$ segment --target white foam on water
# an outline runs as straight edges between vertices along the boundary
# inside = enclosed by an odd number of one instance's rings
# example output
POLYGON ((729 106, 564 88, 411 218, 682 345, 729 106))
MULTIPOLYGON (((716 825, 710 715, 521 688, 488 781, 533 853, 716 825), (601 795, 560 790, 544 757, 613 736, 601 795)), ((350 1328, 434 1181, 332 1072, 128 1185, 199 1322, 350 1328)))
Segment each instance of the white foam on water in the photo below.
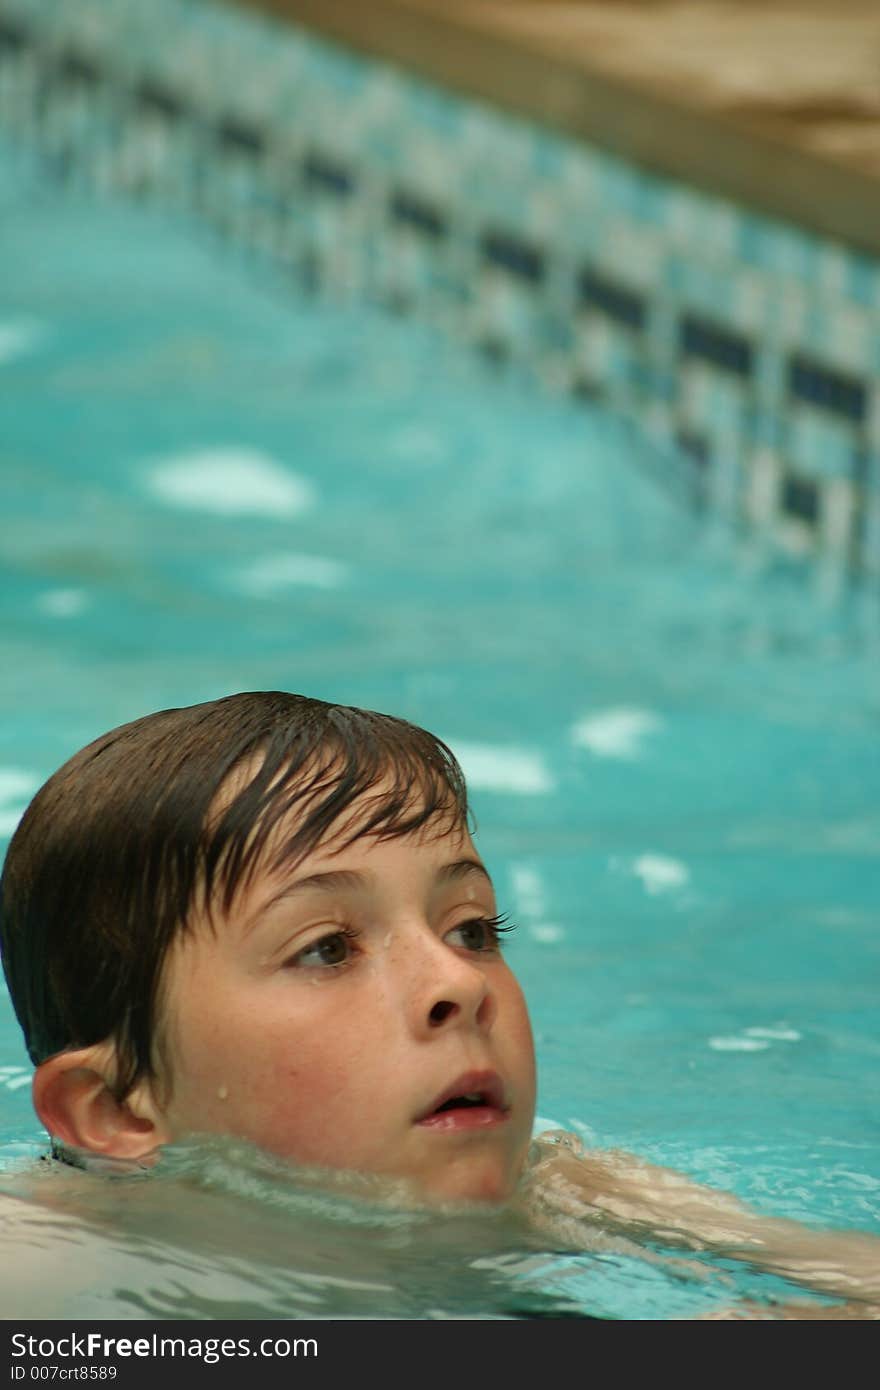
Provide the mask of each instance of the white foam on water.
POLYGON ((0 838, 12 837, 26 808, 23 806, 12 808, 4 807, 0 808, 0 838))
POLYGON ((0 366, 13 362, 37 349, 46 336, 47 331, 45 325, 36 320, 23 319, 0 322, 0 366))
POLYGON ((585 716, 572 727, 571 738, 574 744, 587 750, 595 756, 630 761, 636 760, 643 756, 643 744, 647 736, 661 728, 663 720, 653 711, 642 708, 621 706, 609 708, 585 716))
POLYGON ((559 1121, 535 1115, 533 1122, 532 1137, 535 1138, 541 1134, 550 1131, 563 1130, 567 1127, 559 1121))
POLYGON ((512 867, 511 873, 512 887, 517 903, 519 911, 535 916, 541 916, 545 911, 545 898, 544 887, 540 874, 533 866, 526 864, 517 864, 512 867))
POLYGON ((631 872, 640 879, 646 892, 651 895, 674 891, 685 886, 690 881, 690 872, 685 864, 673 858, 651 853, 640 856, 632 862, 631 872))
POLYGON ((270 597, 290 587, 302 586, 330 589, 342 588, 348 581, 350 572, 348 566, 331 558, 297 553, 279 553, 264 556, 238 571, 234 577, 236 587, 255 597, 270 597))
POLYGON ((18 1068, 15 1075, 8 1073, 0 1078, 0 1085, 9 1091, 15 1091, 30 1085, 32 1078, 32 1074, 29 1070, 22 1068, 18 1068))
POLYGON ((565 932, 563 927, 554 923, 535 923, 528 926, 528 934, 541 944, 554 944, 564 939, 565 932))
POLYGON ((10 837, 14 833, 31 797, 41 784, 41 778, 34 774, 18 768, 0 768, 0 838, 10 837))
POLYGON ((600 1146, 600 1141, 598 1133, 593 1127, 588 1125, 577 1117, 569 1117, 566 1125, 560 1127, 564 1129, 574 1130, 581 1138, 586 1146, 595 1148, 600 1146))
POLYGON ((726 1052, 732 1051, 741 1052, 755 1052, 765 1050, 770 1046, 769 1041, 738 1035, 715 1036, 708 1039, 708 1045, 715 1050, 726 1052))
POLYGON ((62 588, 47 591, 37 599, 37 605, 40 610, 50 616, 60 618, 70 618, 79 615, 88 605, 88 595, 85 590, 73 588, 62 588))
POLYGON ((203 511, 226 516, 251 515, 276 519, 293 517, 310 508, 316 499, 310 482, 287 469, 277 460, 261 450, 229 446, 174 454, 148 466, 147 485, 154 495, 166 504, 182 509, 203 511))
POLYGON ((564 939, 565 931, 562 926, 548 920, 545 887, 540 873, 532 864, 520 863, 511 867, 511 885, 518 916, 525 919, 526 929, 530 937, 541 944, 552 944, 564 939))
POLYGON ((21 769, 0 767, 0 805, 19 800, 23 797, 29 798, 39 787, 42 779, 35 774, 21 769))
POLYGON ((489 791, 506 792, 521 795, 534 795, 545 794, 554 790, 555 783, 540 754, 520 747, 458 742, 450 744, 463 769, 468 784, 473 788, 489 791))
POLYGON ((795 1042, 802 1040, 802 1033, 786 1025, 781 1024, 770 1027, 749 1027, 743 1030, 745 1036, 752 1038, 763 1039, 770 1041, 795 1042))

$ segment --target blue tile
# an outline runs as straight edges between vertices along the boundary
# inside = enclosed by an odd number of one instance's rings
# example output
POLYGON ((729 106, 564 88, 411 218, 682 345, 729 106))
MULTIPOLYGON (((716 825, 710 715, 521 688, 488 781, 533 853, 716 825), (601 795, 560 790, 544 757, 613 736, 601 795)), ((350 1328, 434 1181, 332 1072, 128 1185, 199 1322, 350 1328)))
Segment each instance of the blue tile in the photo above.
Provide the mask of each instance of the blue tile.
POLYGON ((449 227, 448 219, 437 205, 430 203, 420 195, 399 187, 392 194, 389 200, 389 213, 393 220, 412 227, 423 234, 436 240, 444 238, 448 235, 449 227))
POLYGON ((551 136, 539 131, 534 141, 532 153, 532 169, 541 179, 558 180, 562 177, 569 154, 562 142, 551 136))
POLYGON ((632 329, 641 330, 645 324, 648 307, 643 296, 625 285, 587 267, 581 273, 578 279, 578 289, 581 303, 586 307, 597 310, 615 322, 632 329))
MULTIPOLYGON (((442 246, 467 242, 474 269, 485 263, 506 270, 512 305, 505 331, 526 355, 568 350, 578 309, 602 315, 610 341, 604 368, 622 406, 636 414, 635 397, 671 403, 679 396, 678 357, 704 364, 692 433, 714 444, 750 429, 758 446, 791 451, 788 510, 806 517, 816 501, 811 479, 853 475, 860 469, 870 388, 880 373, 880 261, 628 164, 614 155, 433 87, 416 77, 370 61, 274 19, 177 0, 153 0, 148 13, 141 0, 83 1, 64 10, 70 33, 87 32, 93 14, 111 15, 121 58, 144 54, 140 71, 128 66, 132 115, 125 128, 135 136, 148 116, 166 123, 169 146, 196 123, 212 134, 224 157, 210 184, 216 212, 223 201, 273 211, 277 188, 259 181, 258 167, 283 123, 297 130, 307 150, 303 167, 302 220, 307 224, 319 205, 354 206, 370 186, 382 189, 363 254, 379 259, 405 228, 418 252, 410 269, 414 295, 441 282, 448 297, 468 297, 467 249, 460 260, 443 256, 442 246), (280 44, 291 56, 271 119, 252 120, 233 91, 224 112, 199 113, 199 88, 207 93, 217 73, 241 75, 241 90, 268 66, 277 75, 280 44), (875 313, 877 326, 863 370, 845 371, 828 359, 841 304, 875 313), (815 288, 802 330, 783 350, 774 345, 797 330, 796 316, 782 323, 779 308, 791 285, 815 288), (179 35, 194 51, 196 76, 183 91, 171 79, 177 64, 168 33, 179 35), (620 234, 629 230, 659 268, 652 280, 641 256, 630 284, 620 234), (542 208, 547 235, 536 236, 529 225, 538 199, 559 188, 559 207, 542 208), (389 102, 382 116, 359 121, 378 86, 389 102), (345 140, 334 143, 326 112, 338 111, 345 140), (844 275, 838 295, 828 291, 838 266, 844 275), (759 321, 747 332, 739 326, 753 311, 759 321), (584 172, 584 192, 575 198, 576 172, 584 172), (792 400, 806 418, 796 423, 790 412, 792 400), (751 299, 767 305, 762 324, 751 299), (123 34, 138 39, 122 53, 123 34), (742 286, 744 267, 755 284, 742 286)), ((54 114, 68 116, 67 132, 113 153, 120 135, 101 114, 80 122, 73 93, 103 84, 73 42, 55 62, 54 79, 61 92, 54 114)), ((56 23, 60 0, 28 0, 35 23, 56 23)), ((186 159, 172 153, 154 177, 183 183, 186 159)), ((10 17, 0 18, 0 49, 20 42, 10 17)), ((868 463, 869 487, 880 489, 880 463, 873 454, 868 463)))
POLYGON ((696 357, 728 372, 745 377, 751 375, 753 356, 752 344, 742 335, 727 328, 719 322, 692 313, 683 315, 680 326, 680 343, 683 354, 696 357))
POLYGON ((524 282, 539 283, 544 277, 546 266, 545 257, 541 249, 513 234, 506 231, 488 231, 481 239, 481 248, 483 256, 491 263, 506 270, 524 282))
POLYGON ((745 213, 739 224, 739 233, 738 246, 739 254, 749 265, 758 266, 762 263, 762 250, 763 246, 761 221, 757 216, 745 213))
POLYGON ((863 458, 862 469, 862 475, 865 487, 880 500, 880 450, 868 452, 863 458))
POLYGON ((880 265, 876 260, 853 252, 848 258, 846 290, 855 302, 869 308, 877 307, 880 303, 880 265))
POLYGON ((776 450, 781 448, 784 433, 782 420, 777 414, 759 411, 756 414, 753 429, 754 439, 756 446, 776 450))
POLYGON ((820 515, 822 498, 821 487, 815 480, 804 478, 796 474, 788 474, 783 477, 780 498, 780 510, 783 514, 807 523, 811 526, 817 524, 820 515))
POLYGON ((801 399, 842 418, 861 423, 866 416, 867 402, 867 382, 859 378, 797 353, 791 360, 789 367, 789 388, 793 397, 801 399))

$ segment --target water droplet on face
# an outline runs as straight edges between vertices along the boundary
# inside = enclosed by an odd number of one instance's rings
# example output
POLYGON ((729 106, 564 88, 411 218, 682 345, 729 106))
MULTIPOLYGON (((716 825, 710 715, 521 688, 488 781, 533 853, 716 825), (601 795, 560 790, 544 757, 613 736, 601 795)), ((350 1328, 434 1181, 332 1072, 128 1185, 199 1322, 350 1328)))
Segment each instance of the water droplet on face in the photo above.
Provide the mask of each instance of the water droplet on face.
POLYGON ((383 947, 388 948, 393 940, 393 933, 389 931, 383 940, 383 947))
POLYGON ((226 1084, 222 1084, 218 1087, 217 1096, 219 1100, 223 1101, 228 1098, 228 1088, 226 1084))

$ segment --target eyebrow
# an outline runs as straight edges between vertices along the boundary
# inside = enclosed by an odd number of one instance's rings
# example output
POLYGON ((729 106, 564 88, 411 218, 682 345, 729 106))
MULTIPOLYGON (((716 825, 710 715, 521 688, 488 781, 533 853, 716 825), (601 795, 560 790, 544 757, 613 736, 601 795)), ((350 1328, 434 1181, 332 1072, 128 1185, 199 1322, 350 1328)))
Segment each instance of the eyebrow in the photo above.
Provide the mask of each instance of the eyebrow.
MULTIPOLYGON (((367 887, 372 876, 368 873, 352 870, 329 870, 300 878, 286 885, 254 914, 244 928, 247 933, 279 902, 309 891, 317 891, 330 893, 347 890, 362 890, 367 887)), ((492 880, 485 866, 477 859, 465 857, 440 867, 433 878, 436 885, 460 881, 475 872, 492 887, 492 880)))

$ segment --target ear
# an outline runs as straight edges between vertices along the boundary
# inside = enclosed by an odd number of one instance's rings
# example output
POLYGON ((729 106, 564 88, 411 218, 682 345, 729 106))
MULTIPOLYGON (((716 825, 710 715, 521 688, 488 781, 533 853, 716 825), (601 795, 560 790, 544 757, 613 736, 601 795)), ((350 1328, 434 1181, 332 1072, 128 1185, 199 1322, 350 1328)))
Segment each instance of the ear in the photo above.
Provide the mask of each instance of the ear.
POLYGON ((59 1053, 38 1066, 33 1079, 33 1105, 44 1127, 66 1146, 111 1157, 136 1159, 151 1153, 170 1139, 170 1133, 148 1082, 142 1082, 121 1102, 113 1094, 114 1052, 112 1044, 105 1044, 59 1053))

